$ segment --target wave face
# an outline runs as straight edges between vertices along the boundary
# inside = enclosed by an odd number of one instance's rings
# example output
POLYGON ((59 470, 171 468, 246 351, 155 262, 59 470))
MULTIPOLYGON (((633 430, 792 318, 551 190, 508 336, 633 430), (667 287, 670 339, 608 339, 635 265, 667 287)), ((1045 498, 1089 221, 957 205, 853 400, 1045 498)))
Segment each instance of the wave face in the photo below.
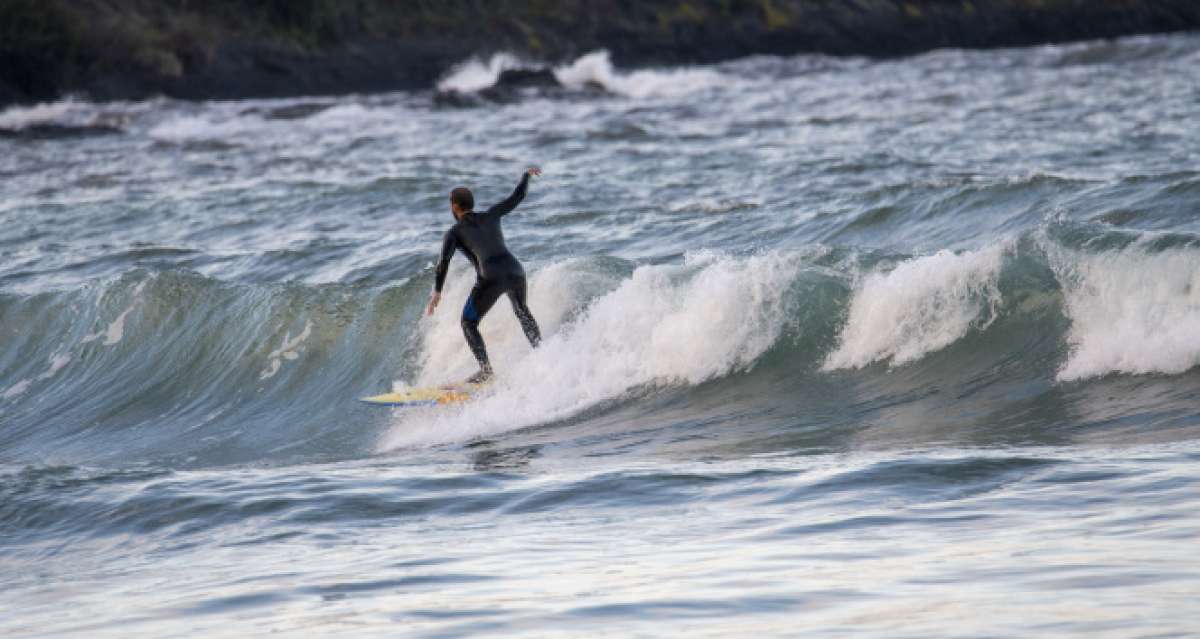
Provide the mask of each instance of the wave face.
MULTIPOLYGON (((484 325, 484 337, 502 374, 480 399, 459 408, 403 411, 381 429, 345 433, 340 415, 365 413, 353 404, 353 389, 435 385, 470 376, 476 364, 464 345, 454 307, 422 320, 429 272, 398 286, 366 287, 343 284, 236 284, 185 272, 138 270, 98 286, 0 298, 5 325, 21 327, 0 361, 11 373, 1 391, 8 423, 0 441, 9 460, 38 455, 62 464, 131 460, 184 466, 355 457, 399 448, 472 440, 545 424, 574 423, 569 432, 666 400, 707 405, 706 397, 735 397, 739 412, 773 408, 803 420, 813 401, 843 403, 841 422, 863 422, 900 387, 989 396, 987 419, 1005 408, 1004 394, 1014 387, 1041 390, 1017 403, 1051 415, 1066 395, 1130 384, 1180 388, 1141 410, 1193 414, 1180 395, 1196 381, 1189 372, 1200 365, 1194 285, 1200 269, 1200 239, 1189 235, 1170 238, 1116 232, 1094 225, 1049 224, 985 249, 908 256, 844 251, 816 245, 806 250, 735 254, 697 251, 678 263, 642 264, 612 256, 554 261, 531 272, 530 304, 547 337, 541 348, 531 351, 512 313, 502 304, 484 325), (782 397, 764 390, 791 387, 782 397)), ((445 297, 465 300, 472 280, 465 268, 455 268, 445 297)), ((914 399, 908 410, 940 406, 941 398, 914 399)), ((1033 429, 1053 427, 1055 417, 1025 423, 1033 429)), ((843 433, 830 433, 822 446, 838 447, 843 433)))
POLYGON ((1196 464, 1200 450, 1200 184, 1195 141, 1200 37, 1182 35, 985 52, 941 51, 902 60, 756 57, 702 68, 620 69, 599 52, 547 70, 510 56, 465 63, 441 89, 486 95, 509 70, 527 71, 510 95, 448 104, 439 92, 222 102, 58 103, 0 112, 0 551, 6 607, 0 634, 72 636, 316 633, 426 636, 573 634, 584 621, 620 634, 797 634, 797 628, 871 636, 1000 635, 1185 635, 1194 631, 1192 540, 1198 525, 1196 464), (452 187, 468 184, 485 207, 509 194, 526 165, 546 169, 504 224, 508 245, 529 273, 529 302, 546 339, 531 350, 507 304, 499 302, 481 326, 499 376, 475 401, 440 409, 380 410, 357 400, 390 388, 459 381, 475 371, 457 320, 474 279, 463 257, 453 261, 441 309, 424 317, 452 187))

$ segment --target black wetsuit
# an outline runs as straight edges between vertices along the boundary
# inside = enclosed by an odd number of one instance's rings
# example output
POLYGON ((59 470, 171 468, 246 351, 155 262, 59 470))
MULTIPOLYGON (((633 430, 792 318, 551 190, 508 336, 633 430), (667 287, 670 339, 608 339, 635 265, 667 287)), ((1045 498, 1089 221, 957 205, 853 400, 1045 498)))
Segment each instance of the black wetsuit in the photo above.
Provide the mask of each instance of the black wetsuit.
POLYGON ((471 211, 466 213, 445 233, 439 261, 436 268, 435 292, 441 293, 449 264, 456 250, 461 249, 475 267, 477 280, 463 310, 461 322, 465 337, 481 368, 481 379, 490 376, 492 371, 483 340, 478 329, 479 323, 502 294, 508 295, 522 327, 531 345, 536 347, 540 341, 539 329, 526 304, 526 277, 520 262, 507 250, 501 228, 501 218, 515 208, 525 198, 529 177, 527 173, 511 195, 482 214, 471 211))

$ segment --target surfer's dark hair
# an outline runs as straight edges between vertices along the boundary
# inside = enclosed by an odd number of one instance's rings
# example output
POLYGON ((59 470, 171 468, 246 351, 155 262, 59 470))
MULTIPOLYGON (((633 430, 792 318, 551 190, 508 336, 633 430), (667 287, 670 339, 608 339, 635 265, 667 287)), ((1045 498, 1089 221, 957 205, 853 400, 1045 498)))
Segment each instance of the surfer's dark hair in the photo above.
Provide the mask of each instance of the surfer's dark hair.
POLYGON ((452 190, 450 197, 452 203, 457 204, 460 209, 464 211, 469 211, 473 210, 474 200, 472 192, 467 187, 457 187, 452 190))

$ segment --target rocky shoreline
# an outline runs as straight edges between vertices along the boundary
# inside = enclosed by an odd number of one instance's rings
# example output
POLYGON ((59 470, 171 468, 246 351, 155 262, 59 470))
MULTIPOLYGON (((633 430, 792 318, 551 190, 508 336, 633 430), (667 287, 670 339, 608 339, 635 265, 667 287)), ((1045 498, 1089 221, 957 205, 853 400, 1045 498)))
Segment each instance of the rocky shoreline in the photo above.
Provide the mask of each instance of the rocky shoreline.
POLYGON ((817 53, 882 57, 907 55, 944 47, 993 48, 1200 29, 1200 3, 1193 0, 771 0, 674 1, 564 0, 554 3, 515 0, 481 3, 464 0, 394 3, 383 0, 215 0, 205 3, 177 0, 0 0, 0 105, 26 104, 80 94, 94 100, 140 99, 160 95, 183 99, 230 99, 430 89, 458 62, 503 51, 550 63, 561 62, 593 50, 606 49, 620 67, 708 63, 755 54, 817 53))

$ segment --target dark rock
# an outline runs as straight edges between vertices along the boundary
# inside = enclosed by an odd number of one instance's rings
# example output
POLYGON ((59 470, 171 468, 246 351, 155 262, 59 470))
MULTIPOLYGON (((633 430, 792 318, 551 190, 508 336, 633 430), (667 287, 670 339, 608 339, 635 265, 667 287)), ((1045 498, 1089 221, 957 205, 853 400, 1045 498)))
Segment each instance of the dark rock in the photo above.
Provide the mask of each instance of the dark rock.
POLYGON ((240 114, 259 114, 269 120, 295 120, 307 118, 331 108, 332 104, 308 103, 303 103, 270 109, 265 109, 257 107, 243 110, 240 114))
POLYGON ((333 105, 325 104, 317 104, 310 103, 306 104, 299 104, 273 109, 267 112, 266 118, 273 120, 294 120, 307 118, 329 109, 333 105))
POLYGON ((439 90, 434 92, 433 97, 433 103, 435 106, 452 108, 467 108, 480 106, 486 102, 480 98, 478 93, 466 93, 455 90, 439 90))
POLYGON ((491 88, 512 90, 524 88, 556 88, 561 86, 552 70, 547 68, 539 68, 535 69, 511 69, 502 71, 499 75, 496 84, 491 88))
MULTIPOLYGON (((563 96, 574 93, 560 83, 552 69, 544 67, 533 69, 512 69, 502 71, 493 85, 475 92, 465 92, 454 90, 439 90, 434 93, 433 100, 435 105, 454 108, 464 108, 480 106, 489 103, 505 103, 514 101, 528 95, 563 96)), ((607 93, 607 89, 595 82, 587 82, 582 91, 589 93, 607 93)))
POLYGON ((46 123, 40 123, 16 129, 10 129, 0 128, 0 139, 33 140, 45 140, 70 139, 118 134, 122 132, 120 128, 105 124, 81 125, 70 125, 46 123))
POLYGON ((502 71, 493 85, 474 92, 465 92, 452 89, 436 91, 433 97, 434 104, 441 107, 462 108, 479 106, 486 103, 502 103, 511 102, 524 95, 535 93, 544 93, 564 89, 550 68, 537 68, 535 69, 511 69, 502 71))
POLYGON ((478 92, 481 98, 494 102, 509 102, 515 100, 523 94, 563 88, 552 71, 546 68, 537 69, 515 69, 502 71, 495 84, 478 92))

